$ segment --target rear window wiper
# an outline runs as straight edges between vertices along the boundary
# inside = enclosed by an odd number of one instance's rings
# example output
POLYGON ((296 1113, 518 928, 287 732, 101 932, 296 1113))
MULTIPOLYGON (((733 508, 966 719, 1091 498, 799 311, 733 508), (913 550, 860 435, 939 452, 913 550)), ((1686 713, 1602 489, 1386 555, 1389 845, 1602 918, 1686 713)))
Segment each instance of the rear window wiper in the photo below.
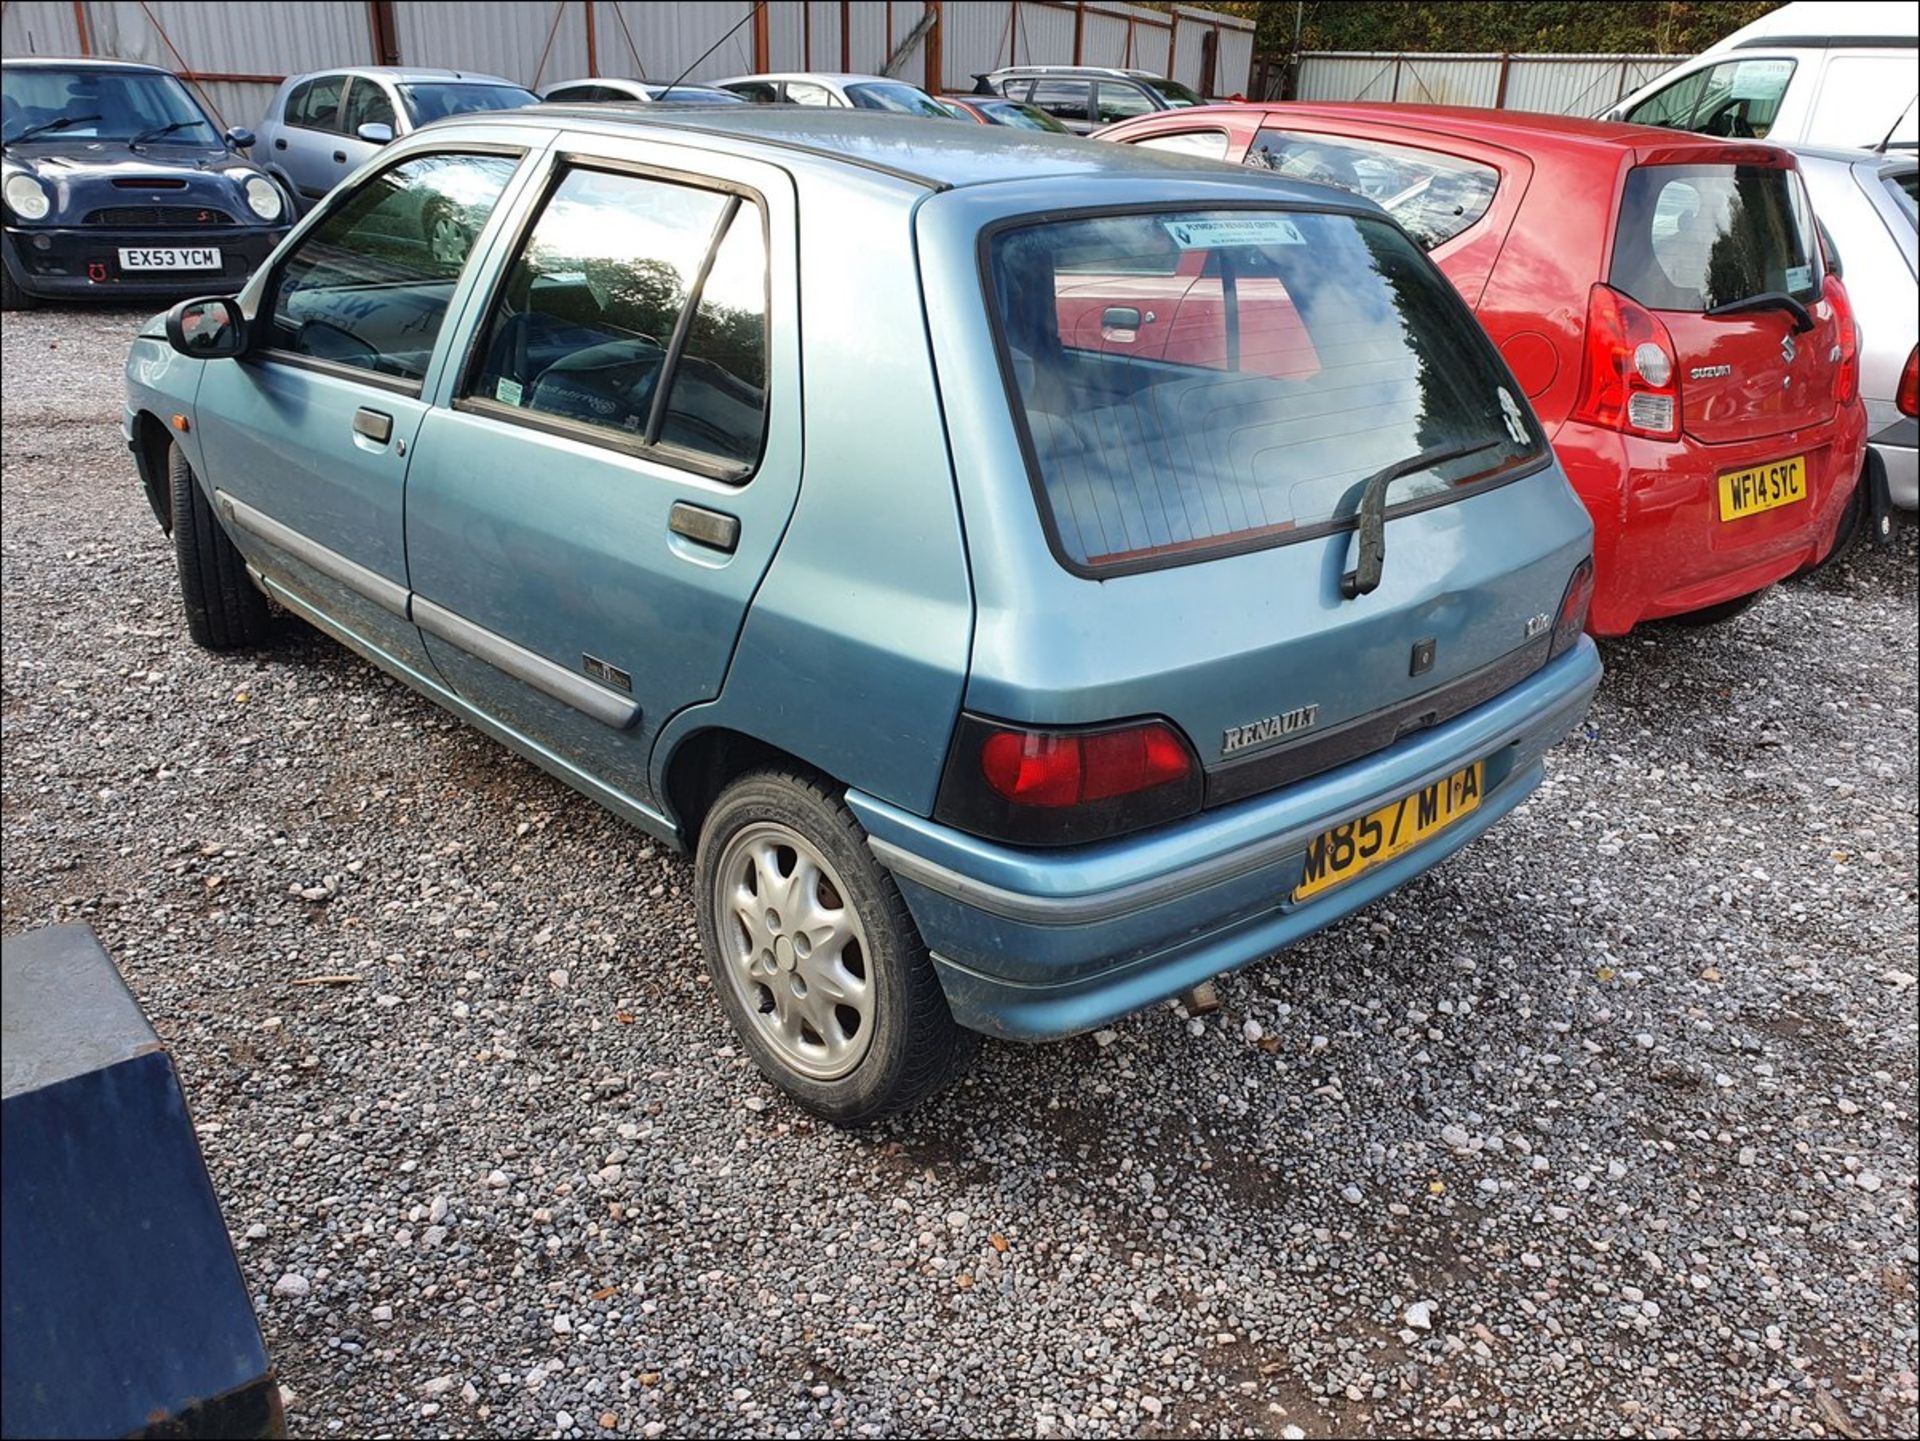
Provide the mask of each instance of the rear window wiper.
POLYGON ((1343 598, 1350 599, 1373 592, 1381 582, 1384 558, 1384 515, 1388 488, 1396 481, 1445 463, 1479 454, 1507 442, 1497 439, 1430 449, 1383 468, 1366 479, 1357 512, 1359 557, 1356 568, 1342 576, 1341 591, 1343 598))
POLYGON ((1708 317, 1718 317, 1771 309, 1784 310, 1793 316, 1796 334, 1813 330, 1815 322, 1805 305, 1784 292, 1765 292, 1737 300, 1726 302, 1708 309, 1703 313, 1708 317))
POLYGON ((44 122, 26 127, 17 135, 8 140, 6 144, 16 144, 43 134, 59 131, 76 125, 99 121, 102 117, 98 114, 61 115, 44 122))

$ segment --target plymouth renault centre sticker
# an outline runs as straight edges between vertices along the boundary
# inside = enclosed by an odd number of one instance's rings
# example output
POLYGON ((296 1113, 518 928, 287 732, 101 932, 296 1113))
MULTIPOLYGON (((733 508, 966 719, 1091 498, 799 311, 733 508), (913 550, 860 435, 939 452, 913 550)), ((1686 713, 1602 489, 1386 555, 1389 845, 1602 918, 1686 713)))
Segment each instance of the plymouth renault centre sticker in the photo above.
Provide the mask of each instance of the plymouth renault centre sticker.
POLYGON ((1305 245, 1306 239, 1291 220, 1277 214, 1243 214, 1162 220, 1161 224, 1177 245, 1184 250, 1253 245, 1305 245))

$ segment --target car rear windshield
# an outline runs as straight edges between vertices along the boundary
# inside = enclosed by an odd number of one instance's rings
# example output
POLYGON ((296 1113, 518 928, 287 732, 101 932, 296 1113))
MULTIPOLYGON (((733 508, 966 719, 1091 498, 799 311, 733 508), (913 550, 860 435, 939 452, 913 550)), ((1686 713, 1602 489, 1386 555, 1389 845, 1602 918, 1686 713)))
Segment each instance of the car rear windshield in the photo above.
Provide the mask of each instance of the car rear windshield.
POLYGON ((1368 476, 1427 452, 1474 450, 1407 475, 1388 496, 1395 509, 1443 503, 1542 451, 1542 441, 1491 347, 1456 293, 1403 233, 1386 220, 1340 213, 1293 212, 1264 208, 1135 211, 1021 224, 993 232, 985 248, 989 300, 1043 518, 1060 560, 1080 572, 1142 569, 1306 538, 1351 524, 1368 476))
POLYGON ((400 85, 399 89, 414 123, 423 124, 451 116, 475 112, 517 108, 537 103, 537 97, 531 92, 517 86, 476 83, 414 83, 400 85))
POLYGON ((1630 171, 1624 188, 1608 283, 1650 309, 1699 312, 1766 293, 1783 293, 1807 304, 1818 298, 1822 280, 1811 213, 1800 179, 1794 172, 1775 168, 1704 165, 1640 167, 1630 171))
POLYGON ((1201 96, 1180 82, 1165 78, 1146 78, 1143 83, 1160 95, 1170 108, 1181 108, 1201 105, 1205 103, 1201 96))
POLYGON ((950 113, 924 92, 910 85, 899 83, 868 82, 846 85, 846 92, 855 107, 931 117, 950 118, 950 113))
POLYGON ((1920 170, 1894 171, 1885 176, 1885 184, 1909 222, 1915 222, 1920 215, 1920 170))

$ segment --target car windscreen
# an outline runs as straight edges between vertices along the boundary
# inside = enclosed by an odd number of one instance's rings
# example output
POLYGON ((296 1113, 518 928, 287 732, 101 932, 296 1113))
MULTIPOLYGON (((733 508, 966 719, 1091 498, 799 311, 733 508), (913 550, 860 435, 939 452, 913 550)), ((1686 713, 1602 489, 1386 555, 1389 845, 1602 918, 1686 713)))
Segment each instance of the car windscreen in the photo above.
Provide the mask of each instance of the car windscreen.
POLYGON ((1180 108, 1201 105, 1205 103, 1200 95, 1179 82, 1164 78, 1146 78, 1141 82, 1162 97, 1170 108, 1180 108))
POLYGON ((953 118, 952 114, 926 93, 910 85, 895 83, 866 82, 846 85, 845 92, 855 107, 939 118, 953 118))
POLYGON ((661 86, 652 93, 653 100, 677 104, 700 104, 738 105, 746 103, 742 97, 727 91, 699 86, 661 86))
POLYGON ((457 83, 417 82, 402 84, 398 87, 411 118, 416 125, 466 113, 510 109, 538 103, 538 96, 518 86, 463 82, 457 83))
POLYGON ((215 145, 219 134, 177 78, 166 73, 83 69, 69 70, 24 66, 7 68, 0 76, 0 93, 4 98, 4 122, 0 124, 0 138, 11 144, 31 129, 48 138, 92 138, 126 140, 163 131, 165 142, 215 145))
POLYGON ((1049 537, 1063 563, 1081 572, 1139 569, 1302 539, 1351 524, 1368 476, 1424 453, 1472 447, 1475 453, 1418 470, 1395 485, 1393 508, 1443 503, 1543 452, 1544 442, 1490 345, 1459 297, 1404 233, 1383 219, 1343 213, 1296 212, 1264 208, 1135 211, 1021 223, 992 231, 985 247, 986 282, 1014 407, 1049 537))
POLYGON ((1782 293, 1808 305, 1819 297, 1822 283, 1811 211, 1798 175, 1779 168, 1720 165, 1641 166, 1630 171, 1624 185, 1608 283, 1650 309, 1698 313, 1763 294, 1782 293))

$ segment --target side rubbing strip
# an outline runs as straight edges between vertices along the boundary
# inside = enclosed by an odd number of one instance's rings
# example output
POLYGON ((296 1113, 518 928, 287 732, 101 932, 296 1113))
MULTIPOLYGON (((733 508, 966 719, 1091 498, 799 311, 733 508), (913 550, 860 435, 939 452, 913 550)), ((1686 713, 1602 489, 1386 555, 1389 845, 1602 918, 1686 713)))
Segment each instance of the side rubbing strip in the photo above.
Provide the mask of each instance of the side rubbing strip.
POLYGON ((629 729, 640 717, 640 707, 626 698, 428 600, 415 595, 412 605, 412 619, 421 629, 444 640, 501 671, 615 729, 629 729))
POLYGON ((409 593, 405 587, 319 543, 222 491, 215 491, 216 507, 222 518, 363 596, 367 600, 398 617, 407 618, 409 593))

